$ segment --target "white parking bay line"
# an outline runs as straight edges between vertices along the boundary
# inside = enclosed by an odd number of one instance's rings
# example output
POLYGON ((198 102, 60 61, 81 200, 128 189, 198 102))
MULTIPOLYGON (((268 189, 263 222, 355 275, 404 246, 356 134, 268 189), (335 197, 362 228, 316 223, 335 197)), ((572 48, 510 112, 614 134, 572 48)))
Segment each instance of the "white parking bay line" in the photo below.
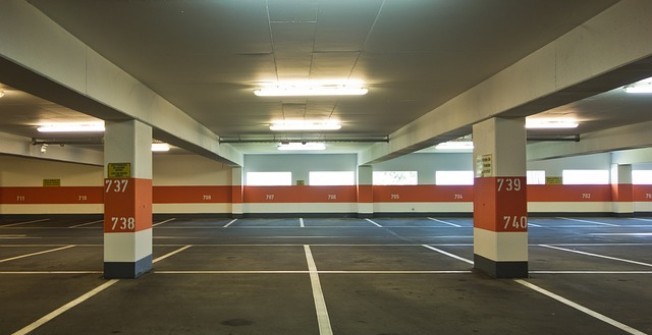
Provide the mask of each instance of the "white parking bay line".
POLYGON ((383 226, 374 221, 370 219, 366 218, 365 220, 373 224, 378 227, 383 227, 383 226))
POLYGON ((237 218, 236 218, 232 220, 223 226, 223 228, 227 228, 228 227, 238 220, 237 218))
POLYGON ((578 222, 592 223, 593 224, 608 226, 619 227, 620 225, 608 223, 594 221, 581 219, 568 218, 564 217, 558 217, 558 219, 560 219, 578 222))
POLYGON ((320 335, 332 335, 333 333, 323 293, 320 282, 318 271, 309 245, 304 245, 304 249, 308 266, 316 311, 320 333, 320 335))
POLYGON ((624 331, 630 334, 639 335, 646 335, 646 333, 640 331, 617 321, 572 301, 540 287, 524 280, 516 279, 514 281, 526 287, 551 298, 559 302, 575 309, 624 331))
POLYGON ((49 218, 45 218, 45 219, 34 220, 22 222, 15 223, 9 224, 4 225, 0 226, 0 228, 9 227, 11 227, 25 224, 41 222, 50 220, 49 218))
POLYGON ((90 222, 88 222, 71 226, 67 227, 69 228, 73 228, 82 227, 88 225, 90 225, 96 223, 103 222, 103 218, 102 220, 98 220, 90 222))
POLYGON ((543 244, 539 244, 539 246, 546 248, 559 250, 562 251, 579 254, 594 257, 612 260, 629 263, 643 266, 652 267, 652 264, 648 263, 641 262, 620 258, 603 255, 592 253, 571 249, 565 248, 549 245, 543 244))
POLYGON ((461 227, 463 226, 453 223, 442 220, 437 219, 429 217, 427 217, 427 219, 438 222, 442 223, 455 227, 461 227))
POLYGON ((28 254, 17 256, 4 259, 0 259, 0 263, 6 262, 18 259, 20 259, 43 254, 54 252, 71 248, 77 246, 75 245, 68 245, 62 247, 36 252, 28 254))
POLYGON ((152 227, 155 227, 168 222, 175 220, 177 218, 173 218, 166 220, 153 224, 152 227))
MULTIPOLYGON (((30 333, 43 325, 82 303, 120 281, 120 279, 111 279, 99 286, 73 300, 58 308, 14 333, 11 335, 25 335, 30 333)), ((191 246, 186 246, 171 252, 154 260, 154 263, 184 250, 191 246)))
POLYGON ((304 228, 305 227, 303 218, 299 218, 300 226, 302 228, 304 228))

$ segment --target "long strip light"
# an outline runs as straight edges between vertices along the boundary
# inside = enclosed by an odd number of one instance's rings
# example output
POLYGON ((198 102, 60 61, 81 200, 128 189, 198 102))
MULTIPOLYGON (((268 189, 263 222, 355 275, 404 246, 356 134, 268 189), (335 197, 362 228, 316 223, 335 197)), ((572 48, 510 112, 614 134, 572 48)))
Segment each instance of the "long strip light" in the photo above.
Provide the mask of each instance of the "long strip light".
POLYGON ((632 84, 624 86, 624 89, 626 93, 640 94, 648 94, 652 93, 652 78, 649 78, 642 80, 632 84))
POLYGON ((356 80, 345 80, 314 80, 292 81, 285 81, 277 83, 264 85, 260 88, 253 91, 255 95, 261 97, 306 96, 356 96, 368 94, 368 89, 363 85, 362 81, 356 80))
POLYGON ((569 118, 548 118, 550 119, 542 118, 537 118, 533 119, 526 119, 526 129, 564 129, 577 128, 579 124, 575 119, 569 118))
POLYGON ((288 143, 279 143, 277 149, 280 151, 321 151, 326 149, 325 143, 321 142, 292 142, 288 143))
POLYGON ((170 149, 170 145, 167 143, 152 143, 151 150, 153 152, 168 152, 170 149))
POLYGON ((103 132, 105 129, 103 122, 87 122, 83 123, 57 123, 45 124, 36 128, 40 132, 103 132))
POLYGON ((273 122, 270 126, 270 130, 275 131, 305 131, 328 130, 338 130, 342 127, 340 121, 334 120, 317 121, 311 120, 284 120, 282 121, 277 121, 273 122))
POLYGON ((451 141, 447 142, 444 142, 436 145, 435 148, 437 150, 471 150, 475 147, 474 146, 472 141, 451 141))

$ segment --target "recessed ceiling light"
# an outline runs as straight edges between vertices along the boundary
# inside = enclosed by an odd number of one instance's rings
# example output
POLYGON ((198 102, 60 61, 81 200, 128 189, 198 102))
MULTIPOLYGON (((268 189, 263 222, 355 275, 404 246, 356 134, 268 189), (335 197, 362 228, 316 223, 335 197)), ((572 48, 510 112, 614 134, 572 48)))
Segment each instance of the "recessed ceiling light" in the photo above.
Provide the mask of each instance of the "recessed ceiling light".
POLYGON ((267 84, 254 91, 254 95, 262 97, 277 96, 349 96, 364 95, 368 93, 368 89, 364 87, 362 81, 356 80, 313 80, 291 81, 284 81, 272 84, 267 84))
POLYGON ((316 120, 284 120, 282 121, 274 121, 270 126, 270 130, 275 131, 304 131, 327 130, 339 130, 341 127, 341 123, 336 120, 314 121, 316 120))
POLYGON ((81 123, 54 123, 41 125, 36 129, 40 132, 103 132, 105 129, 104 122, 85 122, 81 123))
POLYGON ((4 97, 5 95, 5 91, 1 89, 0 90, 0 98, 4 97))
POLYGON ((624 89, 626 93, 640 94, 648 94, 652 93, 652 78, 649 78, 642 80, 632 84, 624 86, 624 89))
POLYGON ((292 142, 288 143, 279 143, 277 149, 280 151, 321 151, 326 149, 325 143, 321 142, 292 142))
POLYGON ((576 128, 578 127, 578 123, 575 119, 569 118, 535 118, 531 119, 526 119, 526 129, 561 129, 576 128))

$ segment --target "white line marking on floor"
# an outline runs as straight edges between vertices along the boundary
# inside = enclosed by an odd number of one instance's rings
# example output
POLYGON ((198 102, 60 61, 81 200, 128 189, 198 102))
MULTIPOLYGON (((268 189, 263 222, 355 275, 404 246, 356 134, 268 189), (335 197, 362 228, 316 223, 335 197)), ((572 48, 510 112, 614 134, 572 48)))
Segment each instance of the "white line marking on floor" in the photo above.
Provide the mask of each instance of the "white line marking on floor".
POLYGON ((567 252, 579 254, 589 256, 606 259, 629 263, 634 264, 650 267, 652 267, 652 264, 648 263, 641 262, 620 258, 603 255, 587 252, 571 249, 565 248, 549 245, 543 244, 539 244, 539 246, 546 248, 554 249, 567 252))
MULTIPOLYGON (((26 335, 48 322, 52 320, 66 312, 113 285, 121 279, 111 279, 101 285, 58 308, 27 326, 12 334, 13 335, 26 335)), ((154 263, 171 256, 188 248, 191 245, 188 245, 169 253, 154 260, 153 263, 154 263)))
POLYGON ((163 271, 155 271, 156 274, 309 274, 313 273, 322 274, 456 274, 471 273, 471 270, 407 270, 403 271, 379 270, 325 270, 320 271, 292 270, 253 270, 249 271, 233 270, 182 270, 178 271, 172 270, 165 270, 163 271))
POLYGON ((652 233, 591 233, 588 235, 593 235, 612 236, 652 236, 652 233))
POLYGON ((152 261, 154 263, 156 263, 174 255, 183 251, 193 246, 191 245, 186 245, 178 249, 167 254, 157 258, 152 261))
POLYGON ((427 217, 427 219, 438 222, 442 223, 455 227, 461 227, 463 226, 453 223, 442 220, 436 219, 431 217, 427 217))
POLYGON ((301 228, 305 228, 304 222, 303 218, 299 218, 300 226, 301 228))
POLYGON ((467 259, 445 251, 431 246, 426 244, 421 245, 426 248, 458 260, 468 263, 473 265, 475 263, 472 261, 467 259))
POLYGON ((172 219, 165 220, 152 225, 152 227, 155 227, 168 222, 175 220, 177 218, 170 218, 172 219))
POLYGON ((0 234, 0 239, 19 239, 24 238, 28 235, 22 234, 0 234))
POLYGON ((560 219, 578 222, 582 222, 595 224, 607 226, 619 227, 620 225, 608 223, 594 221, 588 220, 578 219, 562 217, 558 217, 558 219, 560 219))
POLYGON ((383 226, 372 220, 367 218, 365 218, 365 220, 373 224, 378 227, 383 227, 383 226))
POLYGON ((104 272, 102 271, 0 271, 0 275, 41 275, 64 274, 100 274, 104 272))
POLYGON ((541 225, 532 223, 530 222, 528 222, 528 226, 533 227, 542 227, 541 225))
POLYGON ((14 335, 22 335, 27 334, 71 309, 118 282, 118 279, 114 279, 108 281, 105 283, 86 293, 64 305, 60 307, 29 325, 12 334, 14 335))
POLYGON ((102 220, 98 220, 90 222, 79 224, 67 227, 70 228, 75 228, 82 227, 88 225, 90 225, 96 223, 103 222, 103 218, 102 220))
POLYGON ((237 218, 236 218, 232 220, 223 226, 223 228, 227 228, 228 227, 238 220, 237 218))
POLYGON ((530 270, 529 273, 532 274, 652 274, 652 271, 602 271, 598 270, 594 271, 565 271, 543 270, 530 270))
POLYGON ((47 218, 45 219, 34 220, 28 221, 15 223, 9 224, 4 225, 0 226, 0 228, 17 226, 20 225, 26 224, 39 222, 48 221, 51 219, 47 218))
POLYGON ((538 286, 521 279, 515 279, 514 281, 524 286, 553 299, 570 307, 582 312, 599 320, 609 324, 626 332, 630 334, 641 335, 645 335, 645 333, 619 322, 606 316, 581 305, 538 286))
POLYGON ((320 333, 320 335, 331 335, 333 334, 325 301, 320 282, 318 271, 309 245, 304 245, 304 249, 308 266, 316 311, 320 333))
POLYGON ((0 262, 1 263, 10 261, 29 257, 54 252, 71 248, 77 246, 75 245, 67 245, 62 247, 36 252, 24 255, 17 256, 4 259, 1 259, 0 262))
POLYGON ((640 218, 629 218, 629 219, 642 221, 651 222, 652 222, 652 219, 640 218))

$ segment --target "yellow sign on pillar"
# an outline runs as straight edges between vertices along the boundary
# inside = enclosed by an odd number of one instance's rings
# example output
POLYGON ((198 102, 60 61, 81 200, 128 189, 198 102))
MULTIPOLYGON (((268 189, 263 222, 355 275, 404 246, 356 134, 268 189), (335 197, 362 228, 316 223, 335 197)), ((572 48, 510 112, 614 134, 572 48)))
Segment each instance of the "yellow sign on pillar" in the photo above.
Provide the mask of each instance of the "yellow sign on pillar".
POLYGON ((108 163, 107 172, 107 177, 111 179, 118 178, 131 178, 131 163, 108 163))

